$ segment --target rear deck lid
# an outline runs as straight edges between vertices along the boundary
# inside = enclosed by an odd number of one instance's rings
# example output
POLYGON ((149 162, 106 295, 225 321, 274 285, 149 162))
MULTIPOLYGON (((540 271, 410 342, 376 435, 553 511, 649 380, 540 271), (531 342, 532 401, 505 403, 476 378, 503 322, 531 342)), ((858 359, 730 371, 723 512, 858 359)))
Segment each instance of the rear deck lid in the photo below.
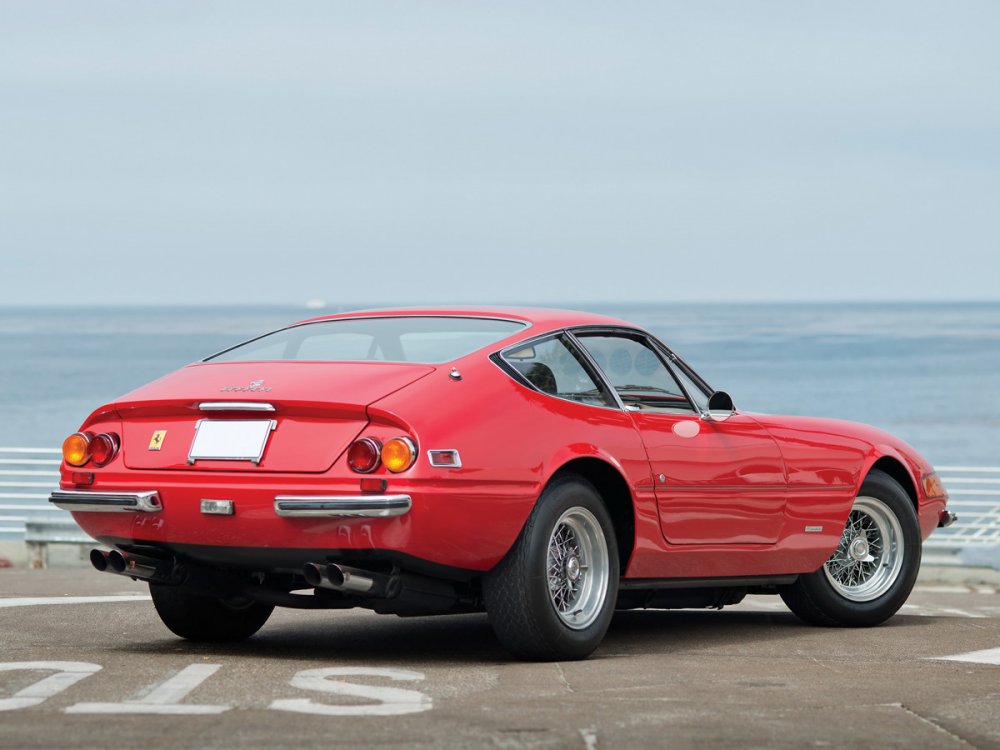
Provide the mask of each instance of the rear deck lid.
POLYGON ((326 472, 368 423, 366 406, 435 371, 432 366, 406 363, 358 362, 215 362, 190 365, 127 394, 114 405, 123 418, 123 458, 129 469, 166 469, 311 473, 326 472), (258 458, 254 454, 258 447, 262 449, 258 458))

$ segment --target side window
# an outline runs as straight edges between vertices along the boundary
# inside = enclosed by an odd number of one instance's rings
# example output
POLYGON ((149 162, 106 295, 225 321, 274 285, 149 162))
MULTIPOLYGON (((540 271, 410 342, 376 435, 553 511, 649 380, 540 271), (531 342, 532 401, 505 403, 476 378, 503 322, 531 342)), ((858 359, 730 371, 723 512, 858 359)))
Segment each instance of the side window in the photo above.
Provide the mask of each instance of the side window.
POLYGON ((598 406, 615 406, 609 395, 604 393, 588 373, 583 364, 561 335, 528 345, 520 345, 504 351, 501 355, 506 364, 516 370, 538 390, 561 398, 598 406))
POLYGON ((641 337, 631 337, 617 334, 580 332, 575 335, 595 360, 626 406, 638 407, 643 410, 679 412, 692 412, 692 407, 679 385, 658 355, 641 337))

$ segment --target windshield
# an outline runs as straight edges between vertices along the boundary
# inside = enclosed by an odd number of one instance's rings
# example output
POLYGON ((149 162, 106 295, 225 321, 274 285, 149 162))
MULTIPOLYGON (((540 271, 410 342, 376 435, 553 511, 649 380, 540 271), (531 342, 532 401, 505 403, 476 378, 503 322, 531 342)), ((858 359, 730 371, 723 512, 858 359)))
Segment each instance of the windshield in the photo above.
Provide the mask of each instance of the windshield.
POLYGON ((523 323, 498 319, 453 317, 407 316, 329 320, 304 324, 270 333, 210 357, 204 361, 386 361, 431 364, 451 361, 509 336, 524 327, 523 323))

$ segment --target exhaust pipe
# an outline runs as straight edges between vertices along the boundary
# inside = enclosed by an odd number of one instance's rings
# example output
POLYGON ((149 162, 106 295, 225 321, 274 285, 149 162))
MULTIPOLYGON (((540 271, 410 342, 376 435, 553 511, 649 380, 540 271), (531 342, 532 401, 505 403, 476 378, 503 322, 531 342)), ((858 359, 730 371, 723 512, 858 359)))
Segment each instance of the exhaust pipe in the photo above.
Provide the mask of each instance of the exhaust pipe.
POLYGON ((398 593, 399 588, 398 577, 331 563, 326 565, 313 563, 307 563, 303 568, 302 574, 310 586, 346 593, 358 594, 382 598, 390 598, 398 593))
POLYGON ((329 564, 326 569, 326 578, 332 584, 342 590, 360 593, 375 593, 376 583, 375 574, 349 567, 335 564, 329 564))
POLYGON ((152 558, 140 557, 127 555, 116 549, 107 552, 99 549, 93 549, 89 556, 92 565, 96 570, 145 580, 164 581, 170 580, 169 571, 170 563, 152 558))
POLYGON ((90 551, 89 558, 92 565, 97 571, 103 572, 107 571, 109 564, 108 560, 109 552, 95 548, 90 551))

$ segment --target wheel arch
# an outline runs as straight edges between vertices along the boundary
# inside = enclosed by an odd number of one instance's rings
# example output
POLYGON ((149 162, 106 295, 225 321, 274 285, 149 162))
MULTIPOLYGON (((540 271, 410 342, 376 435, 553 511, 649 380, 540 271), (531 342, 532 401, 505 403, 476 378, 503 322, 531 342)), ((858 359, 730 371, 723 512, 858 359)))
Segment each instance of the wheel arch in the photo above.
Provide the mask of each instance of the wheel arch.
POLYGON ((627 481, 617 468, 602 459, 594 457, 578 457, 566 462, 550 477, 549 482, 568 475, 576 475, 589 481, 597 490, 611 517, 614 527, 621 571, 625 571, 634 549, 635 541, 635 522, 634 501, 627 481))
POLYGON ((894 479, 903 489, 912 502, 915 511, 917 511, 919 502, 916 484, 912 476, 903 463, 892 456, 883 456, 873 463, 866 474, 866 478, 874 470, 878 470, 894 479))

